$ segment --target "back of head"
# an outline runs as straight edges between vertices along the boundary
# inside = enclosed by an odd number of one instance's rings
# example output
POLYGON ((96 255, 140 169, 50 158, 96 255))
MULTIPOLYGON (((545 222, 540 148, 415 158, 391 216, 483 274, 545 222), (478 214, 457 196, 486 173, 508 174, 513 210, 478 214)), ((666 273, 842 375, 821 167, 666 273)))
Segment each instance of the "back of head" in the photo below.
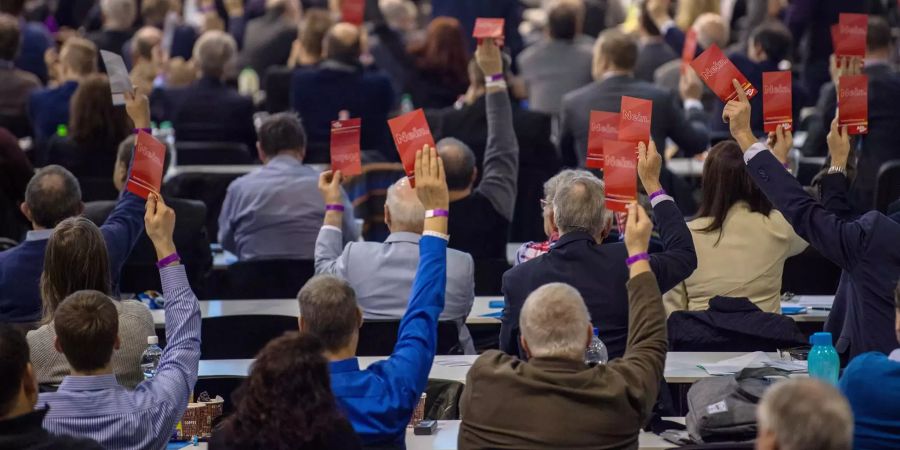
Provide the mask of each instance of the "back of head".
POLYGON ((79 216, 66 219, 57 226, 48 241, 45 253, 43 270, 41 275, 40 286, 44 312, 44 323, 52 321, 59 304, 72 293, 83 290, 94 290, 108 295, 111 288, 109 258, 104 238, 98 227, 85 217, 79 216))
POLYGON ((410 48, 410 52, 416 60, 416 67, 421 71, 433 73, 441 75, 443 80, 448 83, 463 84, 468 82, 467 67, 469 56, 462 28, 458 20, 451 17, 438 17, 430 22, 426 32, 426 37, 424 41, 410 48))
POLYGON ((103 15, 105 27, 118 30, 127 30, 131 28, 135 21, 137 14, 137 5, 135 0, 101 0, 100 5, 101 11, 103 15))
POLYGON ((0 13, 9 14, 18 17, 23 13, 25 5, 26 0, 0 0, 0 13))
POLYGON ((599 236, 602 232, 606 225, 607 215, 605 208, 605 187, 602 181, 592 176, 590 177, 575 177, 565 183, 560 184, 553 199, 553 208, 555 220, 561 235, 578 231, 584 232, 594 236, 599 236))
POLYGON ((82 208, 80 187, 77 180, 71 172, 61 166, 55 165, 50 165, 39 169, 31 179, 26 187, 25 202, 29 209, 32 221, 41 227, 49 229, 53 228, 64 219, 81 214, 82 208))
POLYGON ((636 65, 638 50, 637 43, 633 37, 616 29, 607 29, 599 35, 594 48, 594 76, 597 80, 604 74, 600 72, 599 62, 605 62, 612 69, 627 71, 632 71, 636 65))
POLYGON ((118 333, 118 313, 113 301, 105 294, 99 291, 83 290, 71 294, 61 303, 57 309, 53 324, 62 351, 73 370, 80 372, 91 372, 104 368, 110 361, 118 333))
POLYGON ((85 76, 97 71, 98 50, 95 44, 89 40, 78 37, 73 37, 66 40, 60 51, 60 63, 78 76, 85 76))
POLYGON ((553 357, 582 360, 586 346, 587 328, 591 326, 590 315, 579 292, 570 285, 563 283, 550 283, 539 288, 528 296, 522 308, 519 322, 522 338, 525 339, 530 357, 553 357))
POLYGON ((305 132, 299 118, 294 113, 286 112, 275 114, 270 116, 262 122, 257 133, 259 145, 264 154, 270 157, 277 156, 280 152, 289 151, 298 152, 302 155, 305 151, 307 140, 305 132))
POLYGON ((406 177, 403 177, 388 188, 385 206, 389 214, 391 231, 404 231, 418 233, 422 233, 424 226, 425 209, 406 177))
POLYGON ((153 48, 160 44, 162 40, 162 34, 161 30, 153 26, 146 26, 139 29, 134 35, 131 44, 131 50, 133 59, 141 58, 147 61, 151 61, 153 57, 153 48))
POLYGON ((20 31, 17 17, 8 14, 0 13, 0 59, 8 61, 14 60, 18 54, 20 46, 20 31))
POLYGON ((445 172, 448 188, 451 191, 467 189, 472 185, 475 171, 476 163, 474 153, 468 145, 455 138, 448 137, 440 140, 436 145, 438 153, 444 164, 445 172))
POLYGON ((766 55, 767 59, 776 63, 791 58, 791 50, 793 47, 793 38, 789 30, 781 22, 772 20, 765 22, 752 31, 749 39, 750 45, 758 46, 766 55))
POLYGON ((544 200, 548 202, 551 206, 556 193, 560 186, 568 183, 575 178, 584 177, 592 177, 596 178, 592 173, 586 170, 570 169, 565 169, 556 174, 544 183, 543 190, 544 200))
POLYGON ((696 31, 698 44, 704 48, 708 48, 714 44, 721 48, 725 48, 729 42, 730 34, 729 27, 721 15, 714 13, 704 13, 697 17, 692 27, 696 31))
POLYGON ((890 26, 885 18, 877 15, 870 15, 868 19, 868 27, 866 43, 867 51, 871 52, 876 51, 889 51, 892 45, 892 36, 890 26))
POLYGON ((171 0, 143 0, 141 3, 141 9, 140 13, 142 20, 145 25, 155 27, 161 29, 163 28, 166 16, 170 10, 171 0))
POLYGON ((355 26, 348 23, 337 23, 327 32, 324 41, 324 50, 325 58, 349 65, 358 65, 361 53, 360 30, 355 26))
POLYGON ((354 290, 346 281, 330 275, 317 275, 311 279, 303 286, 298 295, 302 320, 305 326, 303 331, 311 333, 321 340, 326 350, 331 351, 336 351, 347 346, 360 324, 360 317, 354 290))
POLYGON ((224 425, 229 441, 236 448, 306 448, 309 443, 314 442, 332 429, 335 422, 342 420, 334 397, 331 391, 328 363, 323 354, 324 348, 321 341, 313 335, 289 332, 270 342, 257 354, 248 378, 234 395, 236 410, 224 425))
POLYGON ((772 205, 747 173, 742 151, 736 142, 730 140, 720 142, 710 149, 703 168, 702 197, 698 212, 696 217, 708 217, 712 219, 709 225, 701 231, 710 232, 722 230, 728 212, 733 205, 741 201, 747 202, 751 211, 760 213, 768 216, 772 209, 772 205))
POLYGON ((123 108, 117 107, 110 102, 111 90, 108 78, 102 74, 92 74, 81 80, 70 102, 70 138, 88 151, 108 152, 131 133, 132 124, 123 108))
POLYGON ((233 37, 223 31, 215 30, 204 32, 196 42, 193 49, 193 59, 196 63, 203 76, 219 79, 224 77, 229 64, 232 63, 237 53, 237 46, 233 37))
POLYGON ((837 389, 816 379, 806 378, 780 382, 767 391, 757 409, 759 432, 757 442, 774 440, 772 448, 783 450, 803 450, 807 449, 826 450, 848 450, 852 447, 853 431, 853 417, 848 403, 837 389))
MULTIPOLYGON (((119 144, 117 150, 116 165, 123 165, 126 170, 124 174, 126 178, 133 158, 133 153, 136 139, 134 134, 128 134, 119 144)), ((167 173, 171 162, 171 149, 167 148, 166 151, 163 167, 163 174, 167 173)), ((125 180, 122 180, 124 185, 125 180)))
POLYGON ((323 41, 328 31, 332 27, 333 22, 328 11, 321 8, 313 8, 305 12, 298 31, 298 38, 302 47, 308 54, 313 55, 321 59, 324 53, 323 45, 323 41))
POLYGON ((0 418, 6 417, 15 408, 30 358, 30 350, 24 334, 19 330, 8 324, 0 324, 0 381, 0 418))
POLYGON ((549 9, 547 19, 548 33, 552 39, 571 41, 580 33, 580 23, 583 19, 584 13, 583 4, 579 2, 565 1, 559 1, 549 9))

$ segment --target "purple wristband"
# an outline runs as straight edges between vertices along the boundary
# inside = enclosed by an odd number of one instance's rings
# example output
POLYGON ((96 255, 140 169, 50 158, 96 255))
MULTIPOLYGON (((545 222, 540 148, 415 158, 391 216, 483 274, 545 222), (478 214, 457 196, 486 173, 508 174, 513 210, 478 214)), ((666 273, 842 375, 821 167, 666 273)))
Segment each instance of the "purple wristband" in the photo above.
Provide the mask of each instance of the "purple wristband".
POLYGON ((649 195, 649 200, 651 200, 651 201, 655 198, 662 195, 666 195, 666 193, 664 189, 660 189, 650 194, 649 195))
POLYGON ((159 260, 156 264, 158 269, 162 269, 172 263, 180 260, 180 255, 176 252, 172 254, 159 260))
POLYGON ((632 265, 637 262, 642 260, 649 261, 649 257, 648 253, 644 252, 631 256, 626 259, 626 265, 630 267, 632 265))
POLYGON ((782 164, 785 169, 790 169, 791 166, 790 163, 786 162, 782 164))
POLYGON ((449 217, 449 212, 448 210, 440 209, 434 209, 432 210, 426 210, 425 215, 426 218, 441 217, 449 217))
POLYGON ((504 79, 504 74, 502 73, 497 73, 499 74, 489 75, 485 77, 485 81, 489 83, 492 82, 496 82, 503 81, 504 79))
POLYGON ((150 128, 134 128, 133 130, 134 134, 139 134, 140 131, 143 131, 149 134, 152 134, 152 129, 150 128))
POLYGON ((326 211, 334 211, 343 212, 345 211, 345 207, 341 204, 327 204, 325 208, 326 211))

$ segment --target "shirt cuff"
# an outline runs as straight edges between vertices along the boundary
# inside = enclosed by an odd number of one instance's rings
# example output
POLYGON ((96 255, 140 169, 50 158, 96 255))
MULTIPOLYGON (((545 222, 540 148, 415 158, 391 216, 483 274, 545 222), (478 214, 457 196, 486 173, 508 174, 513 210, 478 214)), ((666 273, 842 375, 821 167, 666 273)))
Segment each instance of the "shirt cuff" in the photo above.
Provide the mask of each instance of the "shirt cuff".
POLYGON ((684 102, 684 108, 685 110, 694 109, 703 110, 703 105, 701 101, 697 99, 685 99, 684 102))
POLYGON ((657 196, 650 200, 651 206, 655 208, 657 205, 664 201, 673 201, 674 203, 674 199, 670 196, 666 194, 662 194, 657 196))
POLYGON ((434 237, 445 240, 445 241, 449 241, 449 235, 430 230, 427 230, 422 233, 423 236, 429 236, 434 237))
POLYGON ((660 32, 662 36, 664 36, 676 25, 674 20, 672 19, 671 19, 666 22, 660 27, 660 32))
POLYGON ((769 151, 765 144, 757 142, 750 147, 744 154, 744 160, 746 164, 749 164, 752 159, 760 153, 765 151, 769 151))
POLYGON ((321 230, 330 230, 335 231, 339 233, 342 233, 342 229, 338 227, 331 225, 323 225, 321 228, 321 230))

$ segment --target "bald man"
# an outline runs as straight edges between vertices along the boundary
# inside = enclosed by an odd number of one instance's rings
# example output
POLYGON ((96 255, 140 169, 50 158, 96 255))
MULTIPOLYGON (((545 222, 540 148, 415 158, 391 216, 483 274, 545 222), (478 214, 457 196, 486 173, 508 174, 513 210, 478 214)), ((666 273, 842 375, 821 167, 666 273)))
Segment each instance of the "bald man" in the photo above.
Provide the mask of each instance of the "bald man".
POLYGON ((325 163, 329 162, 330 123, 337 118, 340 111, 348 110, 350 117, 362 118, 361 148, 365 150, 379 150, 386 160, 395 161, 399 160, 387 126, 387 119, 394 102, 394 94, 389 77, 380 71, 364 70, 359 60, 363 45, 359 29, 351 24, 340 23, 333 26, 324 39, 324 59, 318 66, 300 69, 293 76, 291 83, 291 107, 298 112, 303 119, 309 138, 307 161, 311 163, 325 163))
MULTIPOLYGON (((316 240, 315 255, 316 274, 331 274, 346 280, 356 293, 358 304, 363 311, 363 319, 401 319, 406 311, 410 292, 419 258, 419 242, 422 236, 425 218, 425 210, 406 178, 401 178, 388 189, 385 207, 385 221, 391 233, 384 242, 349 242, 343 249, 343 235, 340 225, 343 213, 339 211, 327 216, 316 240)), ((465 321, 471 309, 474 298, 474 264, 471 255, 452 249, 447 249, 447 277, 444 309, 439 319, 457 322, 460 343, 466 354, 475 354, 475 349, 465 321)), ((331 188, 323 193, 326 204, 341 193, 331 188)))

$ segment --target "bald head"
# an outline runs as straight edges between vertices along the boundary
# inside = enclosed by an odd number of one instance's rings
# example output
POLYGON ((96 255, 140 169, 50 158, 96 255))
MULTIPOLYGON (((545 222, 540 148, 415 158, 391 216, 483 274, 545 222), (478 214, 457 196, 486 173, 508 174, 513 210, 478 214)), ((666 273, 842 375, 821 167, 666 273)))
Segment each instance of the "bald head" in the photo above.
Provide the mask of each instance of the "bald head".
POLYGON ((757 448, 763 450, 800 450, 807 449, 830 450, 848 450, 852 447, 853 429, 853 418, 848 402, 837 389, 816 379, 807 378, 783 381, 769 389, 764 396, 757 409, 758 425, 757 448))
POLYGON ((162 31, 156 27, 146 26, 139 29, 133 36, 131 45, 132 59, 136 65, 141 62, 151 62, 153 55, 153 48, 160 44, 162 40, 162 31))
POLYGON ((26 216, 36 225, 42 228, 51 229, 64 219, 81 214, 83 208, 79 183, 72 173, 61 166, 55 165, 49 165, 37 171, 26 187, 24 212, 26 216))
POLYGON ((474 153, 468 145, 455 138, 450 137, 439 140, 436 145, 438 154, 443 161, 449 191, 456 191, 468 189, 473 185, 475 179, 476 163, 474 153))
POLYGON ((420 234, 423 232, 424 224, 425 211, 424 207, 419 200, 414 189, 411 187, 407 178, 403 177, 388 188, 385 206, 385 220, 391 232, 411 232, 420 234))
POLYGON ((530 294, 524 303, 520 318, 521 337, 530 357, 553 357, 582 360, 592 333, 592 327, 589 314, 582 297, 576 289, 566 283, 550 283, 539 288, 530 294))
POLYGON ((702 47, 707 48, 714 44, 721 48, 727 47, 729 39, 729 26, 724 20, 721 15, 713 13, 704 13, 697 17, 693 24, 693 28, 697 34, 697 41, 702 47))
POLYGON ((332 27, 326 35, 324 41, 324 51, 326 59, 334 60, 346 64, 357 64, 361 53, 360 33, 357 27, 348 23, 338 23, 332 27))

